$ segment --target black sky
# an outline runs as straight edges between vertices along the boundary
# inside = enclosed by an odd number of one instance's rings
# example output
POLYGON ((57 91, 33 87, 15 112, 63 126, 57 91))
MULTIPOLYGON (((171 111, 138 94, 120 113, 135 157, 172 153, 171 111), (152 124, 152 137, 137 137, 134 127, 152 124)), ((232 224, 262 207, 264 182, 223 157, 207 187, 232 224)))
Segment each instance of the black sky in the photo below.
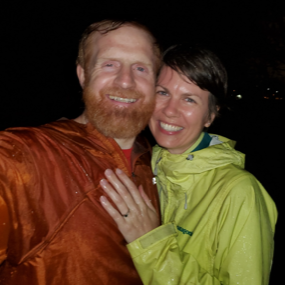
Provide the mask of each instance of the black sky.
POLYGON ((0 108, 0 129, 12 126, 38 124, 57 119, 62 116, 74 117, 83 108, 80 99, 80 90, 75 74, 75 63, 78 41, 82 32, 90 23, 109 17, 123 17, 137 19, 150 26, 164 47, 180 42, 199 42, 205 44, 217 52, 224 62, 229 72, 230 81, 236 78, 236 73, 241 78, 243 71, 238 64, 245 53, 254 52, 258 47, 262 46, 263 32, 260 22, 267 17, 268 8, 279 14, 281 4, 272 4, 236 1, 154 1, 150 2, 136 1, 65 1, 18 1, 5 2, 1 10, 2 74, 0 108))

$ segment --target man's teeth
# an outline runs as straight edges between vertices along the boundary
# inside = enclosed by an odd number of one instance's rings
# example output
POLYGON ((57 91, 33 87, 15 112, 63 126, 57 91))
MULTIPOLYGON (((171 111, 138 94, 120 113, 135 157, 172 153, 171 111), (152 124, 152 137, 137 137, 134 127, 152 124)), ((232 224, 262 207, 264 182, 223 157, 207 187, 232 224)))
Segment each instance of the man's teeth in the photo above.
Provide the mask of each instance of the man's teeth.
POLYGON ((171 125, 161 122, 160 121, 160 125, 164 130, 169 131, 178 131, 183 129, 183 127, 180 127, 171 125))
POLYGON ((124 103, 132 103, 136 102, 136 99, 126 98, 122 98, 114 96, 110 96, 109 94, 109 98, 112 100, 124 103))

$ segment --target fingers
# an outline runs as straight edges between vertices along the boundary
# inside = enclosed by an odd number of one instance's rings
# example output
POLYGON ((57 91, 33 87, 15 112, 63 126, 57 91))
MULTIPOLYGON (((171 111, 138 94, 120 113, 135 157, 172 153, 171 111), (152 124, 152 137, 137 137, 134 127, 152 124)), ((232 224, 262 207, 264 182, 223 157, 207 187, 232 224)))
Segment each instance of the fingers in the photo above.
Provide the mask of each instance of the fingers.
POLYGON ((129 210, 129 207, 122 198, 119 193, 115 191, 111 185, 104 179, 103 178, 100 182, 100 184, 103 189, 108 195, 109 197, 114 203, 115 204, 122 215, 126 214, 129 210))
POLYGON ((137 187, 133 182, 122 170, 118 169, 115 170, 115 171, 120 180, 129 192, 136 203, 137 204, 142 204, 143 200, 139 192, 137 187))
POLYGON ((102 196, 100 197, 100 201, 105 210, 106 210, 113 219, 117 224, 118 225, 124 222, 124 218, 123 217, 110 203, 106 197, 102 196))
POLYGON ((122 170, 118 169, 116 169, 116 175, 112 170, 108 169, 105 171, 105 175, 108 180, 114 188, 120 195, 122 199, 123 199, 130 209, 134 209, 138 207, 135 205, 140 205, 140 207, 144 206, 143 204, 143 200, 138 190, 136 185, 133 182, 122 170))
POLYGON ((150 231, 159 226, 159 220, 156 211, 144 190, 142 186, 137 187, 128 177, 125 173, 118 169, 117 168, 116 174, 110 170, 106 170, 105 174, 109 181, 102 179, 100 183, 105 192, 109 195, 110 201, 104 196, 99 197, 102 205, 107 212, 116 223, 120 232, 121 232, 125 239, 129 243, 150 231), (111 200, 113 201, 116 206, 111 205, 111 200))

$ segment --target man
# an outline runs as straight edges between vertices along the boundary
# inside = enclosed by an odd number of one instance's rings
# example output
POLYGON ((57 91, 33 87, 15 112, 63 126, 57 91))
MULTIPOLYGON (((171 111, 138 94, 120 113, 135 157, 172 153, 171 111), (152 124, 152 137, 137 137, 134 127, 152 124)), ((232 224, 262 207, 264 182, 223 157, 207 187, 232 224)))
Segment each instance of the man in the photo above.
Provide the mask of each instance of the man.
MULTIPOLYGON (((59 284, 141 284, 125 245, 124 239, 118 230, 116 225, 101 206, 99 200, 104 192, 98 183, 104 176, 103 171, 108 168, 119 168, 125 171, 137 185, 142 184, 158 210, 156 191, 151 181, 150 157, 149 146, 142 138, 136 138, 137 134, 146 126, 154 107, 154 94, 155 76, 160 63, 160 54, 154 38, 146 28, 134 22, 102 21, 88 27, 80 42, 77 69, 78 78, 83 90, 86 112, 74 121, 70 120, 59 121, 36 128, 21 128, 9 129, 0 134, 0 261, 0 284, 54 285, 59 284)), ((120 213, 127 219, 129 212, 120 213)))

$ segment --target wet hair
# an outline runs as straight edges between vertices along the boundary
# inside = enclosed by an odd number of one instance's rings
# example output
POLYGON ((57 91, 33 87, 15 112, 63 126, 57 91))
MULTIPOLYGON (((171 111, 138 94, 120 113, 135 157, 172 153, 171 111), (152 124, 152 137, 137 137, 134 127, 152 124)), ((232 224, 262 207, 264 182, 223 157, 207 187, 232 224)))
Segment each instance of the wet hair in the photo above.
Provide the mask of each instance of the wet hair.
POLYGON ((170 67, 179 73, 187 77, 191 81, 193 82, 203 90, 209 91, 209 119, 212 114, 219 115, 219 109, 225 105, 225 101, 227 90, 227 73, 219 58, 211 51, 200 46, 175 45, 171 47, 164 52, 163 60, 164 64, 170 67))
POLYGON ((88 60, 86 57, 86 49, 89 43, 89 38, 97 32, 103 35, 108 33, 121 27, 122 26, 131 26, 135 27, 144 31, 148 34, 150 38, 150 42, 152 45, 153 51, 156 57, 155 68, 157 72, 160 68, 161 62, 161 52, 160 47, 156 39, 150 30, 145 26, 135 21, 121 20, 114 20, 108 19, 98 22, 96 22, 88 26, 83 33, 79 42, 79 47, 78 54, 76 62, 77 66, 79 64, 83 68, 85 68, 88 60))

